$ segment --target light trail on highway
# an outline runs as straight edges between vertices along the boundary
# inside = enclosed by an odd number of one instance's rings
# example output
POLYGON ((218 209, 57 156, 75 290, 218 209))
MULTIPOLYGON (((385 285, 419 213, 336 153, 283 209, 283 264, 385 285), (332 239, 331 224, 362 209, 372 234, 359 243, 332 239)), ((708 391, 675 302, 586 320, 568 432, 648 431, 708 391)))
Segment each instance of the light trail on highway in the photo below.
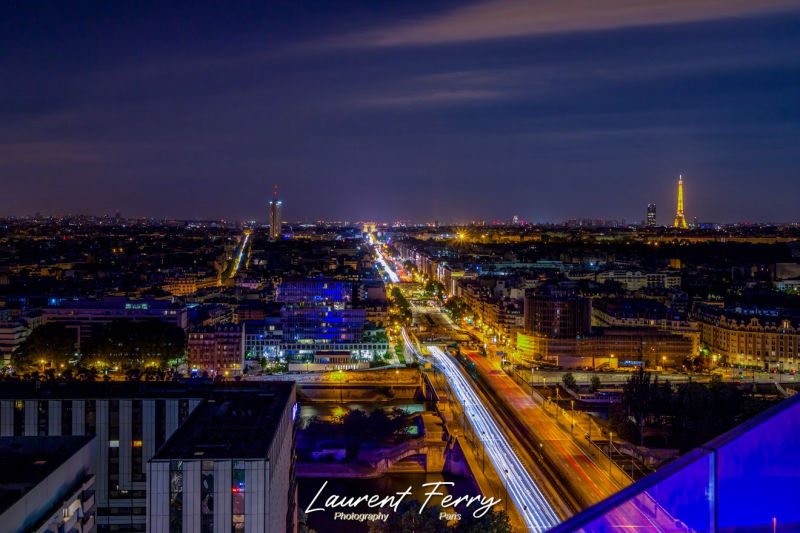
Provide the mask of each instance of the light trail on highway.
POLYGON ((234 277, 237 273, 239 269, 248 241, 250 237, 250 233, 245 231, 244 237, 239 250, 238 256, 236 257, 234 265, 232 271, 231 277, 234 277))
POLYGON ((380 263, 387 274, 391 283, 399 283, 401 278, 396 274, 392 268, 390 268, 387 262, 384 258, 380 250, 378 245, 376 245, 375 250, 377 254, 379 263, 380 263))
MULTIPOLYGON (((499 426, 479 398, 473 387, 467 380, 453 359, 436 346, 427 346, 436 366, 442 371, 468 417, 473 428, 507 490, 510 498, 516 506, 526 525, 529 530, 539 532, 546 531, 561 521, 510 445, 499 426)), ((408 341, 405 331, 403 331, 404 340, 408 341)))

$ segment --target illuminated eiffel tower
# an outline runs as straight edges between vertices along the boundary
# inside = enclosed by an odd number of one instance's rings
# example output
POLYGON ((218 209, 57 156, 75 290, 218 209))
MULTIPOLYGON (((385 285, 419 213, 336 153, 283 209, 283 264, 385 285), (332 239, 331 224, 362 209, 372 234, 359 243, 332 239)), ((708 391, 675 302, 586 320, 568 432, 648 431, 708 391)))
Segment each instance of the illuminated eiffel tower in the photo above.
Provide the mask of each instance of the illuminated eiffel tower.
POLYGON ((688 226, 684 215, 683 186, 682 175, 679 175, 678 189, 677 208, 673 226, 674 225, 675 228, 688 229, 688 226))

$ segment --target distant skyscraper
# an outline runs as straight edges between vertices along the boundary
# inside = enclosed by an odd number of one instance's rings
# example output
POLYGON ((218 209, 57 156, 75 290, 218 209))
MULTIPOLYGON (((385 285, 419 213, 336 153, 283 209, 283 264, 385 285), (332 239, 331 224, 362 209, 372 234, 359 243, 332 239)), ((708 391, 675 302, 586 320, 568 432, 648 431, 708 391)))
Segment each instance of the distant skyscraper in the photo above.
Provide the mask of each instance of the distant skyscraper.
POLYGON ((278 199, 277 192, 277 184, 274 189, 274 193, 272 198, 269 203, 269 212, 270 238, 274 240, 280 239, 282 235, 281 218, 282 201, 278 199))
POLYGON ((683 190, 683 186, 682 175, 679 176, 678 189, 677 206, 675 219, 673 224, 675 228, 687 229, 688 227, 684 214, 683 190))
POLYGON ((655 227, 657 225, 656 210, 656 204, 650 203, 647 207, 647 226, 651 227, 655 227))

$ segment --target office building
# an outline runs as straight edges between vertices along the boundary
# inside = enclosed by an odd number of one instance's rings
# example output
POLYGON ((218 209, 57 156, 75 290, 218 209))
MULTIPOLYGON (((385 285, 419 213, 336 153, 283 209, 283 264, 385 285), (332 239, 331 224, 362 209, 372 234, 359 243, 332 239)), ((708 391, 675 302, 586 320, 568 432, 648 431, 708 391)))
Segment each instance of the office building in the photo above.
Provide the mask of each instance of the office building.
POLYGON ((524 332, 517 333, 517 352, 522 362, 533 365, 538 361, 544 361, 566 368, 598 368, 607 367, 644 366, 649 369, 655 369, 659 367, 680 367, 685 359, 695 355, 693 351, 695 344, 690 337, 652 328, 642 328, 610 327, 608 328, 596 328, 590 335, 567 338, 555 338, 524 332))
MULTIPOLYGON (((5 382, 0 389, 0 437, 34 437, 97 436, 96 452, 91 453, 91 472, 95 474, 96 525, 98 531, 145 531, 147 462, 155 452, 201 402, 216 390, 209 383, 141 382, 72 382, 61 383, 5 382)), ((248 390, 245 383, 225 383, 227 387, 248 390)), ((252 390, 257 390, 258 385, 248 384, 252 390)))
POLYGON ((92 469, 92 457, 97 454, 97 438, 88 436, 50 437, 4 437, 0 438, 0 532, 53 532, 90 533, 95 531, 96 508, 95 501, 95 475, 92 469))
POLYGON ((297 516, 296 493, 294 478, 295 420, 297 413, 295 386, 293 382, 274 382, 263 386, 257 393, 219 392, 201 404, 148 463, 147 517, 148 531, 152 533, 195 532, 213 532, 284 533, 294 531, 297 516))
POLYGON ((553 289, 549 292, 526 294, 524 301, 524 329, 539 336, 550 338, 573 338, 588 335, 591 330, 591 300, 572 293, 553 289))
POLYGON ((336 309, 328 307, 302 308, 294 308, 288 307, 281 310, 281 325, 284 341, 289 342, 313 344, 325 344, 362 342, 363 338, 367 312, 363 309, 336 309))
POLYGON ((342 308, 353 301, 354 288, 351 282, 327 279, 287 279, 281 281, 276 288, 275 301, 286 304, 308 306, 331 306, 342 308))
POLYGON ((166 300, 146 299, 132 299, 114 296, 97 300, 85 298, 61 301, 55 306, 43 308, 43 315, 45 323, 56 322, 64 324, 67 328, 76 330, 78 344, 91 337, 93 326, 107 324, 113 320, 130 320, 134 321, 159 320, 185 329, 187 325, 187 310, 184 305, 176 304, 166 300))
POLYGON ((653 227, 657 226, 656 209, 656 204, 650 203, 647 207, 647 213, 646 222, 648 227, 653 227))
POLYGON ((0 368, 6 366, 10 366, 12 354, 17 350, 27 337, 31 330, 26 320, 16 318, 0 320, 0 368))
POLYGON ((282 234, 282 222, 281 217, 282 205, 282 201, 278 199, 277 184, 274 189, 273 196, 269 203, 269 231, 270 239, 277 240, 281 238, 282 234))
POLYGON ((644 289, 662 289, 679 288, 681 285, 681 276, 679 272, 672 270, 663 270, 656 272, 648 272, 624 270, 606 270, 597 273, 595 277, 597 282, 602 283, 609 281, 620 283, 625 290, 632 291, 636 291, 644 289))
POLYGON ((244 351, 245 359, 258 359, 265 358, 271 361, 277 360, 281 358, 281 342, 283 338, 281 322, 279 317, 269 317, 259 321, 249 321, 243 322, 244 351))

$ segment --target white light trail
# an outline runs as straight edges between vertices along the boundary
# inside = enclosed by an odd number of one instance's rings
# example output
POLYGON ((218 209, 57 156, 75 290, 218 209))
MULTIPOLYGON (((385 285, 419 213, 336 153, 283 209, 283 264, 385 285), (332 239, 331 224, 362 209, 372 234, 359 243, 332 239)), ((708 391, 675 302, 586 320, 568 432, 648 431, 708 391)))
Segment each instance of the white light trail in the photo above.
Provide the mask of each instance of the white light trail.
POLYGON ((375 249, 378 256, 378 260, 381 264, 386 272, 389 278, 390 282, 395 283, 399 283, 400 279, 399 277, 392 268, 390 268, 387 262, 384 258, 378 246, 377 245, 375 249))
MULTIPOLYGON (((437 367, 442 371, 473 427, 475 433, 480 440, 490 459, 529 530, 536 532, 546 531, 560 522, 559 518, 525 468, 515 453, 494 419, 480 400, 474 389, 464 376, 453 359, 436 346, 427 346, 437 367)), ((404 330, 404 340, 411 345, 404 330)))
POLYGON ((238 256, 236 258, 232 272, 231 277, 235 276, 239 269, 240 265, 247 243, 249 239, 250 235, 249 233, 245 233, 243 241, 242 241, 238 256))

